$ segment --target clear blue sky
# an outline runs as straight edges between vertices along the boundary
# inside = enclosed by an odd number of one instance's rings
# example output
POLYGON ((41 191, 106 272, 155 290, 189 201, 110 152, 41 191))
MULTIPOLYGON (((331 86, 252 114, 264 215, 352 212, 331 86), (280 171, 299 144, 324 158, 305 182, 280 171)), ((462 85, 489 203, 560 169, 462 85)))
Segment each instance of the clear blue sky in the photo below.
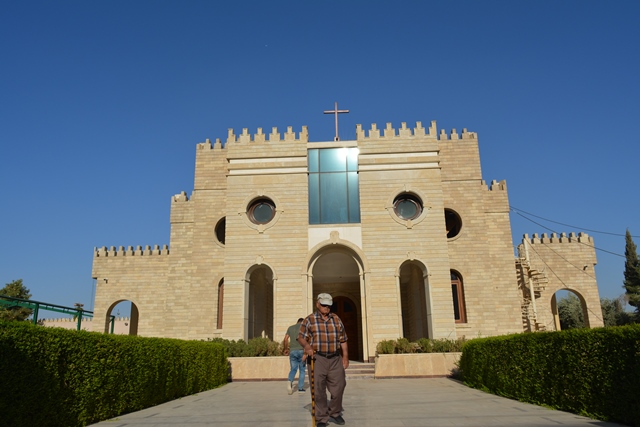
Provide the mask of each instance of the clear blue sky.
MULTIPOLYGON (((351 113, 340 117, 341 139, 355 139, 355 124, 384 126, 437 120, 438 128, 478 132, 484 180, 507 180, 511 205, 568 226, 535 220, 559 233, 587 229, 623 234, 627 226, 634 235, 640 235, 638 180, 640 97, 640 1, 446 1, 253 2, 171 1, 4 1, 0 15, 0 188, 3 196, 0 223, 0 286, 21 277, 36 300, 65 305, 81 302, 89 309, 93 308, 91 268, 94 246, 169 245, 170 196, 193 189, 195 145, 205 139, 226 138, 228 128, 250 130, 308 126, 312 142, 333 139, 333 117, 321 114, 336 102, 351 113)), ((597 277, 602 298, 621 296, 624 258, 598 251, 597 277)), ((599 248, 623 255, 624 237, 591 232, 599 248)), ((519 242, 523 234, 549 231, 512 213, 513 242, 519 242)))

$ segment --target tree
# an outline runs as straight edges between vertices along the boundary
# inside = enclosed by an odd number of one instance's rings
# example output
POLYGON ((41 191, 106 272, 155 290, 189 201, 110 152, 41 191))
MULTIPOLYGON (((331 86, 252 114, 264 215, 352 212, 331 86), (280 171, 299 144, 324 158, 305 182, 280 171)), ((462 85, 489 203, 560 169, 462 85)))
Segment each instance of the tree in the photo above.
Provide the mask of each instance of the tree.
POLYGON ((562 330, 578 328, 584 328, 585 326, 583 310, 580 300, 575 294, 570 293, 564 298, 560 299, 557 306, 558 308, 558 314, 562 330))
POLYGON ((637 254, 637 248, 628 229, 627 228, 625 238, 626 243, 625 248, 625 263, 624 280, 623 284, 628 298, 629 305, 636 307, 636 314, 640 316, 640 260, 637 254))
MULTIPOLYGON (((19 279, 7 284, 4 288, 0 289, 0 295, 1 295, 28 300, 32 296, 29 289, 24 286, 22 279, 19 279)), ((33 310, 22 307, 11 307, 0 305, 0 320, 18 320, 22 321, 27 319, 31 315, 33 310)))
POLYGON ((633 315, 634 314, 625 310, 627 304, 625 295, 622 295, 616 299, 601 298, 601 306, 603 315, 604 325, 605 327, 612 326, 620 326, 634 323, 633 315))

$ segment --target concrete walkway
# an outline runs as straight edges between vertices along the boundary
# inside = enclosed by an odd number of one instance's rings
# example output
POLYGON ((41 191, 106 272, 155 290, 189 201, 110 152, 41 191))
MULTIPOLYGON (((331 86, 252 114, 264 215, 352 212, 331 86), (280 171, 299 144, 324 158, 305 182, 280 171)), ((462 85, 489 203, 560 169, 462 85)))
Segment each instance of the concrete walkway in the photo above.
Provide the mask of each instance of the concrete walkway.
MULTIPOLYGON (((447 378, 431 378, 427 379, 355 380, 348 381, 344 399, 344 415, 346 427, 471 426, 477 427, 518 426, 524 427, 561 426, 579 427, 590 426, 613 427, 620 424, 602 422, 573 414, 544 408, 499 397, 469 388, 458 382, 447 378)), ((310 393, 287 395, 286 381, 266 382, 234 382, 217 389, 173 401, 95 424, 100 427, 198 427, 213 426, 258 427, 285 426, 290 427, 312 427, 310 412, 310 393)))

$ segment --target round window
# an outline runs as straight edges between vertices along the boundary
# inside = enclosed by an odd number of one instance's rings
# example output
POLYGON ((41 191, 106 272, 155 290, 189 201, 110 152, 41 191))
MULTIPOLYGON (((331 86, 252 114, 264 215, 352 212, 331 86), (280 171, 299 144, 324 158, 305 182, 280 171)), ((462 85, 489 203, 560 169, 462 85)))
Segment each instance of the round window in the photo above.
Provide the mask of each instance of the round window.
POLYGON ((276 211, 275 204, 271 199, 262 198, 253 201, 248 207, 247 214, 249 218, 253 223, 258 224, 265 224, 269 222, 274 218, 276 211))
POLYGON ((404 220, 412 220, 420 216, 421 212, 422 214, 423 206, 422 201, 416 195, 409 193, 402 193, 395 198, 394 203, 394 211, 396 215, 400 218, 404 220))
POLYGON ((462 222, 460 217, 456 211, 449 209, 445 209, 445 222, 447 233, 447 238, 452 238, 457 236, 460 232, 462 226, 462 222))

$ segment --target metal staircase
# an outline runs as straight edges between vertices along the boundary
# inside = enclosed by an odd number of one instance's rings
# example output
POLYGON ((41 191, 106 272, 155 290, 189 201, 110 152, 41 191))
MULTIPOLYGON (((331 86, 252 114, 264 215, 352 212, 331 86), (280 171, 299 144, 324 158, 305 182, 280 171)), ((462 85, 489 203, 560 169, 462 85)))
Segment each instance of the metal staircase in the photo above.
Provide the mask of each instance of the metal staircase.
POLYGON ((546 325, 538 321, 538 319, 535 300, 541 297, 542 293, 547 287, 549 280, 544 270, 538 270, 532 267, 528 254, 527 244, 526 240, 523 240, 523 246, 518 248, 519 256, 517 262, 520 268, 518 269, 519 279, 523 297, 521 305, 522 321, 524 330, 533 332, 546 330, 546 325))

